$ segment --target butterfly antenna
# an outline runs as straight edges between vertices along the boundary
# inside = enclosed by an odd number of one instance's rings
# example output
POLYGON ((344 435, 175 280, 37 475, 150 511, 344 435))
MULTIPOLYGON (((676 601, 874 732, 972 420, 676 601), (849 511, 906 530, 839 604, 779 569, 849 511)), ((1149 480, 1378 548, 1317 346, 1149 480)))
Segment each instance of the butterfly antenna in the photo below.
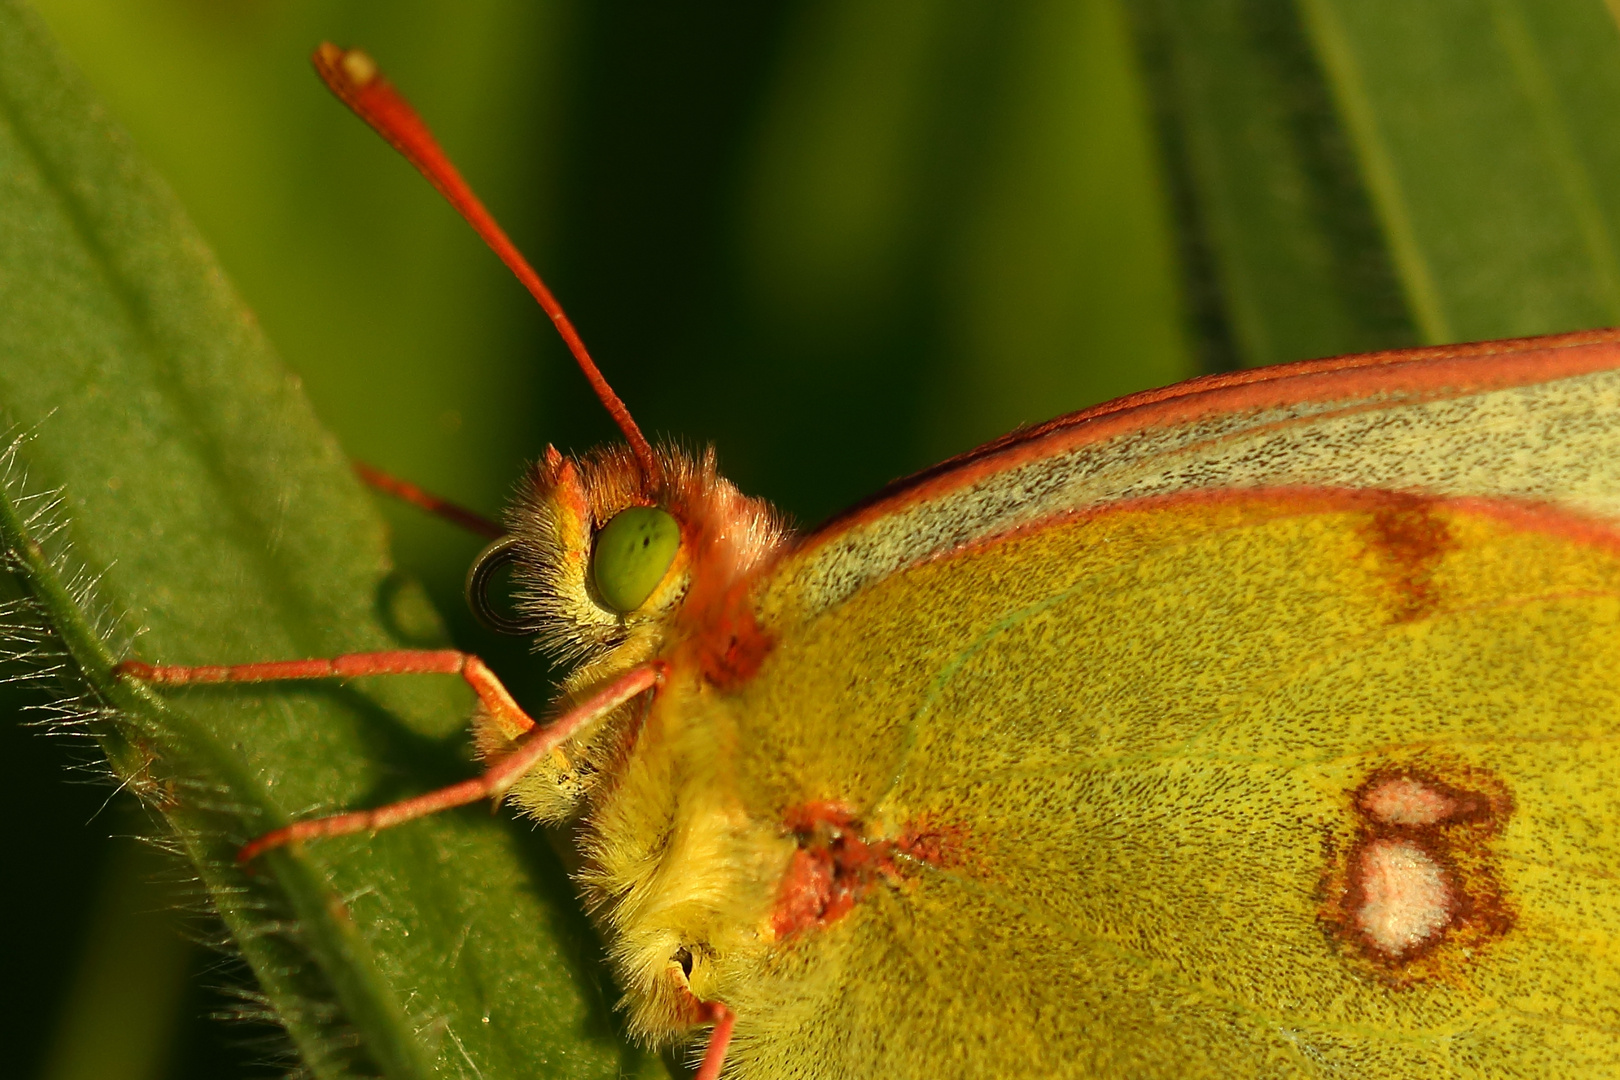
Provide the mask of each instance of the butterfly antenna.
POLYGON ((421 118, 399 92, 380 73, 373 58, 359 49, 346 50, 324 42, 313 55, 315 69, 332 92, 399 152, 439 191, 524 285, 548 315, 598 397, 627 440, 645 482, 650 483, 657 474, 654 453, 627 408, 602 375, 561 305, 448 159, 421 118))

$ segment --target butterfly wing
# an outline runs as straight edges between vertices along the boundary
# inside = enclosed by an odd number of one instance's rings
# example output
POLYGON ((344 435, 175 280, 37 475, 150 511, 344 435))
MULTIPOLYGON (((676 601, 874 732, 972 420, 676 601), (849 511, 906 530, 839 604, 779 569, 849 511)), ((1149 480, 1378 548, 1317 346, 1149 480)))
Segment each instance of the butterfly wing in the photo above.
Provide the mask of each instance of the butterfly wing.
POLYGON ((1620 330, 1602 330, 1550 337, 1334 358, 1203 378, 1111 402, 1004 438, 896 485, 809 535, 787 568, 804 608, 813 611, 836 603, 863 584, 923 558, 1049 517, 1125 498, 1207 489, 1302 485, 1419 491, 1432 496, 1501 496, 1553 502, 1587 514, 1620 517, 1620 457, 1613 452, 1620 423, 1620 330))
POLYGON ((739 1076, 837 1076, 1602 1075, 1620 1072, 1619 794, 1620 543, 1604 521, 1620 488, 1614 345, 1568 340, 1491 356, 1287 372, 1102 411, 1003 444, 892 494, 813 538, 766 583, 759 615, 776 642, 756 677, 732 691, 746 801, 763 818, 825 803, 847 806, 869 838, 890 838, 850 909, 783 935, 762 972, 737 991, 739 1076))

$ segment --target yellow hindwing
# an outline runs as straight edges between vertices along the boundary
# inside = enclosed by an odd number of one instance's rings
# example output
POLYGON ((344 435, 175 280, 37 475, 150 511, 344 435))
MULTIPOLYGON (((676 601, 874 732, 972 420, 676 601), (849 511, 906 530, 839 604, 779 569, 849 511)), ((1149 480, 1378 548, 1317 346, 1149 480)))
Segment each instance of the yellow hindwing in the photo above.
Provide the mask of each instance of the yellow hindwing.
POLYGON ((1620 746, 1620 557, 1601 533, 1533 509, 1328 492, 1231 493, 1136 504, 1055 520, 891 574, 826 610, 802 612, 791 559, 761 596, 760 618, 778 639, 758 677, 685 723, 725 729, 724 785, 764 831, 792 806, 831 801, 851 807, 871 839, 911 837, 911 847, 844 918, 774 943, 724 979, 740 1018, 735 1076, 813 1078, 1375 1076, 1379 1077, 1620 1076, 1620 746))

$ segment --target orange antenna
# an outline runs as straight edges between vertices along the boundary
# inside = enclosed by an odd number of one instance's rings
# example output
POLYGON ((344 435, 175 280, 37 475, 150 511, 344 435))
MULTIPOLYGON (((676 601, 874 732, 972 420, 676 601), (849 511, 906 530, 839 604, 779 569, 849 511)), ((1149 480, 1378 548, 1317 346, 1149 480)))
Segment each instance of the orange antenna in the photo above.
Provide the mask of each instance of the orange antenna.
POLYGON ((603 376, 559 303, 448 159, 421 117, 380 73, 373 58, 359 49, 346 50, 324 42, 313 55, 314 68, 333 93, 398 151, 444 196, 537 300, 554 325, 595 392, 627 440, 645 481, 650 484, 657 473, 653 451, 622 401, 603 376))
POLYGON ((473 511, 426 491, 418 486, 394 476, 364 462, 351 461, 352 468, 362 482, 373 489, 410 504, 472 532, 490 539, 501 539, 507 532, 501 525, 473 511))

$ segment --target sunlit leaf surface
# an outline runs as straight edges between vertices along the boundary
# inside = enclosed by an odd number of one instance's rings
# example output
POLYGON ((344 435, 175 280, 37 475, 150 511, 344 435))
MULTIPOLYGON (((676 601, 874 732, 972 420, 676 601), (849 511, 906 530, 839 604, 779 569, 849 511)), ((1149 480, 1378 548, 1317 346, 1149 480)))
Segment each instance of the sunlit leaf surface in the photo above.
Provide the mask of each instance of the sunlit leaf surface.
POLYGON ((597 947, 543 841, 476 807, 375 838, 343 839, 273 856, 258 879, 231 865, 234 845, 293 814, 372 803, 465 774, 463 727, 471 696, 448 679, 394 679, 349 686, 224 687, 150 695, 110 679, 107 654, 58 568, 29 553, 25 493, 59 487, 71 563, 102 574, 97 597, 139 631, 136 656, 188 663, 308 655, 443 642, 437 620, 413 584, 391 573, 382 529, 334 441, 317 426, 295 378, 281 366, 174 200, 90 99, 29 14, 10 3, 0 6, 0 393, 8 422, 32 433, 22 445, 4 520, 25 581, 63 635, 83 676, 121 715, 104 734, 112 764, 166 814, 307 1062, 323 1077, 379 1069, 391 1077, 614 1076, 640 1059, 616 1039, 610 999, 593 964, 597 947))

